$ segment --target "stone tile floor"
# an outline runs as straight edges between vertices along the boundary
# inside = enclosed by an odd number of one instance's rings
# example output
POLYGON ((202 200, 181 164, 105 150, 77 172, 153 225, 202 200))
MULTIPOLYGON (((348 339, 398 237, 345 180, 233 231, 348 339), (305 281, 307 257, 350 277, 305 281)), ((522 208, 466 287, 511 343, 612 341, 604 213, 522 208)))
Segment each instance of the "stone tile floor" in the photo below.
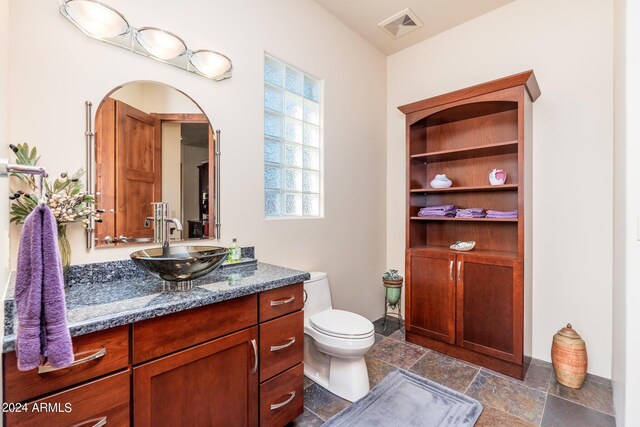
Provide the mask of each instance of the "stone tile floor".
MULTIPOLYGON (((609 380, 589 375, 581 389, 575 390, 562 386, 556 381, 550 363, 533 359, 524 382, 406 342, 404 338, 404 332, 393 318, 388 321, 386 332, 382 327, 382 318, 374 322, 376 332, 376 342, 366 356, 371 387, 375 386, 389 373, 397 368, 403 368, 477 399, 482 403, 484 410, 477 423, 476 427, 615 427, 611 384, 609 380)), ((305 412, 290 424, 290 426, 319 426, 334 415, 350 405, 350 403, 332 394, 305 377, 305 412)))

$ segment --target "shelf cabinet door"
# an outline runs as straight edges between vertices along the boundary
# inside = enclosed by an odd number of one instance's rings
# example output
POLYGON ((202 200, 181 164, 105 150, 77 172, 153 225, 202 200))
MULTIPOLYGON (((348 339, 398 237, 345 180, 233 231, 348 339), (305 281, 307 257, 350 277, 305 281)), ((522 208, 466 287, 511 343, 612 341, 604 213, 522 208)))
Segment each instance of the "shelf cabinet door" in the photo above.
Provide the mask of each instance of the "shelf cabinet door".
POLYGON ((231 426, 258 426, 258 401, 257 338, 257 326, 179 352, 142 365, 134 369, 134 425, 139 426, 231 426))
POLYGON ((444 252, 410 250, 407 259, 407 281, 408 285, 407 312, 407 329, 411 332, 452 344, 455 344, 455 315, 456 311, 455 292, 455 281, 453 271, 455 260, 455 255, 444 252))
POLYGON ((514 363, 522 363, 523 304, 522 261, 502 259, 466 254, 457 256, 456 270, 457 282, 457 345, 471 350, 514 363))

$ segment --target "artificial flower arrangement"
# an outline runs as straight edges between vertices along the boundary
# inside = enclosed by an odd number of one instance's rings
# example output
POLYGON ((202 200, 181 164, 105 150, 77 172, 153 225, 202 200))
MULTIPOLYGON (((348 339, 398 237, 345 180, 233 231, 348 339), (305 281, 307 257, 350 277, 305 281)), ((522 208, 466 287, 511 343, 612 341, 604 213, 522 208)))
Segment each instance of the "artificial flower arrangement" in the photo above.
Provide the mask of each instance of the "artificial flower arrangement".
MULTIPOLYGON (((76 173, 70 175, 65 172, 61 173, 60 177, 51 182, 47 173, 44 177, 44 190, 45 200, 55 217, 58 227, 58 238, 63 264, 66 268, 70 262, 71 250, 66 234, 66 226, 71 223, 82 221, 86 228, 92 216, 99 223, 101 210, 94 210, 95 200, 93 195, 83 190, 83 185, 81 179, 84 175, 84 169, 80 168, 76 173)), ((34 175, 15 173, 10 174, 16 178, 27 190, 16 190, 10 189, 10 223, 23 224, 26 218, 39 204, 39 183, 34 175)), ((36 166, 40 158, 35 146, 30 148, 27 143, 10 146, 16 157, 16 164, 36 166)))

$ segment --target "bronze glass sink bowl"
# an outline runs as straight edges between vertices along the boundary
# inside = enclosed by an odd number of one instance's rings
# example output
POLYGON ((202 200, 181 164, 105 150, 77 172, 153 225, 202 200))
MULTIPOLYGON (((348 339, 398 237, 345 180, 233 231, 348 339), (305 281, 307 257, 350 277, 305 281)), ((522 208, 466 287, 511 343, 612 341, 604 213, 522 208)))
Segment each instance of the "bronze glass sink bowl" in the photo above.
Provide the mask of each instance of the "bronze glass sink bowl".
POLYGON ((203 276, 219 267, 227 258, 229 252, 228 248, 213 246, 170 246, 166 248, 161 247, 142 250, 137 251, 130 254, 131 259, 137 264, 142 267, 153 276, 167 281, 176 282, 189 281, 203 276))

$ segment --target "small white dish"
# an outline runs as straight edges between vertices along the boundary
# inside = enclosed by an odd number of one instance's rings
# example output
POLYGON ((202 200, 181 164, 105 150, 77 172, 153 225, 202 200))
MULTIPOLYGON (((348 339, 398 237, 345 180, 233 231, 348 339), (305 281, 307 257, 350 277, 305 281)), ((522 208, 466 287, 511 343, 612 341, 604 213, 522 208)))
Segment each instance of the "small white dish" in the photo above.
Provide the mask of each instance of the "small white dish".
POLYGON ((450 249, 458 251, 468 251, 472 250, 475 246, 475 241, 459 241, 454 244, 450 246, 450 249))

